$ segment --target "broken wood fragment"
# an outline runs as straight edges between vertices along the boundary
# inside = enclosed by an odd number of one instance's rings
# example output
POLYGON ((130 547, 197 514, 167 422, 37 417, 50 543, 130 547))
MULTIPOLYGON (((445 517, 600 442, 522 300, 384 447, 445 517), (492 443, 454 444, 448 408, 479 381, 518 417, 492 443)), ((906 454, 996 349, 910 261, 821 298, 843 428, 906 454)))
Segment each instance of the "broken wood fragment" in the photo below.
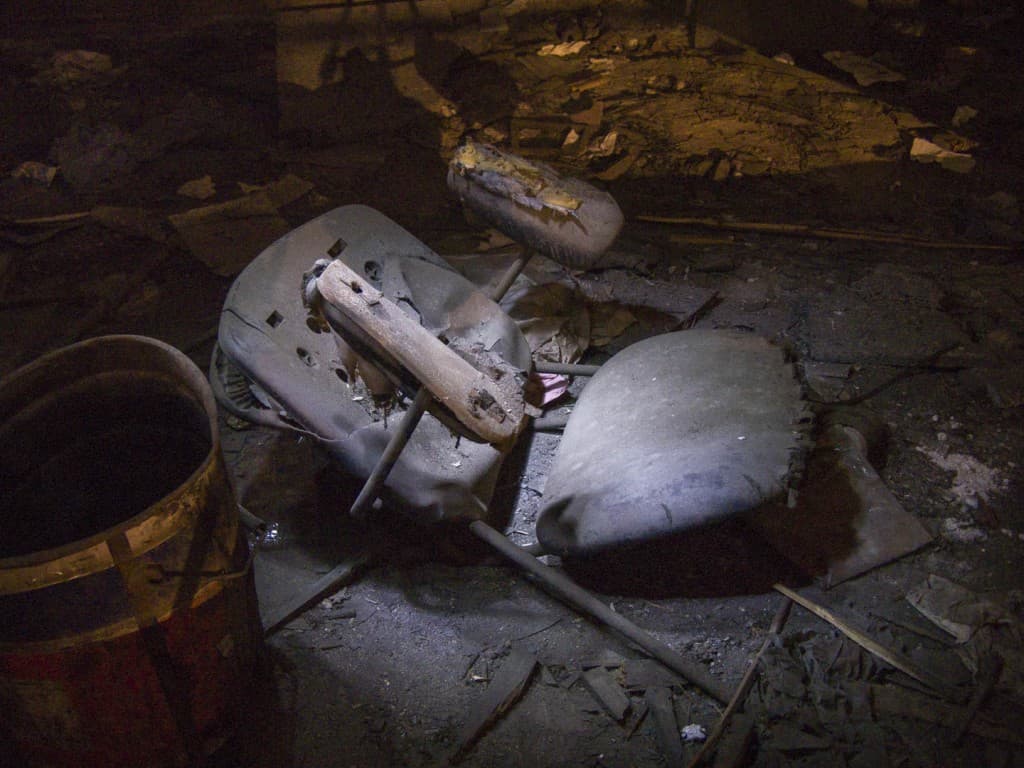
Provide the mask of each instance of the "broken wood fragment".
POLYGON ((776 584, 773 588, 833 626, 865 650, 925 685, 944 697, 953 700, 963 699, 959 693, 953 689, 940 677, 920 667, 907 657, 882 645, 862 631, 836 616, 831 611, 781 584, 776 584))
POLYGON ((670 689, 663 687, 655 687, 647 690, 645 694, 645 701, 655 725, 658 740, 665 763, 670 768, 677 768, 682 765, 683 757, 683 751, 678 724, 676 718, 670 689))
POLYGON ((495 722, 515 703, 525 690, 538 661, 533 655, 523 651, 513 649, 489 684, 485 693, 469 717, 458 738, 456 749, 448 760, 452 764, 461 761, 476 742, 491 725, 495 722))
POLYGON ((900 245, 917 248, 931 248, 957 250, 986 250, 1006 252, 1019 252, 1021 245, 936 240, 915 236, 832 228, 818 228, 807 225, 732 221, 706 217, 674 217, 647 215, 639 215, 636 220, 647 222, 700 227, 707 229, 748 232, 781 236, 821 239, 844 240, 900 245))
POLYGON ((899 620, 885 613, 872 611, 869 614, 872 618, 899 628, 916 635, 927 638, 945 647, 953 647, 956 643, 952 640, 951 635, 939 629, 933 629, 922 624, 913 624, 899 620))
POLYGON ((581 667, 586 670, 596 667, 613 668, 618 668, 623 666, 626 661, 623 657, 610 649, 604 649, 597 656, 585 659, 581 662, 581 667))
POLYGON ((281 215, 264 192, 250 195, 215 204, 198 207, 167 217, 184 246, 200 261, 215 273, 224 277, 237 275, 252 261, 253 257, 280 238, 289 233, 292 227, 281 215))
POLYGON ((20 226, 39 226, 60 225, 80 222, 87 219, 92 215, 90 211, 78 212, 39 217, 17 218, 0 217, 0 223, 7 225, 20 226))
POLYGON ((959 743, 967 732, 979 711, 995 688, 1001 676, 1004 663, 1002 658, 997 654, 990 654, 979 666, 979 675, 980 679, 976 690, 969 702, 961 723, 957 728, 952 740, 954 744, 959 743))
POLYGON ((324 300, 351 326, 351 331, 372 346, 373 351, 407 372, 476 437, 501 448, 510 448, 525 425, 526 415, 521 388, 509 373, 496 380, 477 369, 404 312, 401 308, 341 261, 336 260, 327 267, 316 283, 324 300))
POLYGON ((584 684, 608 715, 617 722, 622 722, 630 706, 629 699, 611 674, 603 667, 599 666, 587 670, 583 673, 582 678, 584 684))
POLYGON ((623 667, 626 689, 632 691, 643 691, 649 688, 658 687, 680 687, 684 680, 660 663, 650 658, 641 659, 629 659, 624 662, 623 667))
POLYGON ((713 764, 713 768, 739 768, 748 764, 748 754, 755 736, 755 719, 749 714, 738 714, 731 720, 731 725, 722 737, 713 764))
POLYGON ((646 702, 642 701, 639 706, 633 709, 633 714, 629 722, 625 725, 626 731, 625 738, 628 740, 634 736, 637 730, 644 721, 649 712, 649 707, 646 702))
POLYGON ((541 671, 541 680, 544 685, 554 687, 558 687, 559 683, 548 666, 542 664, 541 671))
POLYGON ((773 619, 764 642, 749 666, 734 694, 701 749, 689 764, 688 768, 696 768, 712 753, 723 736, 734 714, 743 704, 758 675, 761 661, 766 651, 781 632, 789 616, 794 601, 787 596, 780 605, 773 619))

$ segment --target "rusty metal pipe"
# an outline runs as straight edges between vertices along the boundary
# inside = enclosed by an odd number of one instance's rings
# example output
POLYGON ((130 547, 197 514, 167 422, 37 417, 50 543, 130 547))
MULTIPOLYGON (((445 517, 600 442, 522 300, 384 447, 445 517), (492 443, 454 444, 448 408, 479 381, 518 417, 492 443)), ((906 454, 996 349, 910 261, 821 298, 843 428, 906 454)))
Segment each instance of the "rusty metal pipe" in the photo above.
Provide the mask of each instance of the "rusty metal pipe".
POLYGON ((731 692, 724 684, 710 676, 705 669, 691 662, 665 644, 613 610, 560 572, 542 563, 535 557, 513 543, 499 532, 482 521, 477 520, 470 523, 469 528, 477 537, 489 544, 505 557, 539 580, 544 588, 574 608, 599 620, 641 648, 651 656, 722 703, 728 702, 731 692))
POLYGON ((533 420, 531 425, 533 430, 537 432, 561 432, 567 425, 569 416, 564 414, 554 414, 539 417, 533 420))
POLYGON ((535 370, 539 373, 579 376, 594 376, 601 367, 598 365, 572 364, 544 361, 538 361, 535 365, 535 370))
POLYGON ((531 258, 534 252, 530 247, 523 246, 516 258, 509 266, 499 281, 490 292, 490 298, 496 302, 500 302, 516 279, 523 270, 531 258))

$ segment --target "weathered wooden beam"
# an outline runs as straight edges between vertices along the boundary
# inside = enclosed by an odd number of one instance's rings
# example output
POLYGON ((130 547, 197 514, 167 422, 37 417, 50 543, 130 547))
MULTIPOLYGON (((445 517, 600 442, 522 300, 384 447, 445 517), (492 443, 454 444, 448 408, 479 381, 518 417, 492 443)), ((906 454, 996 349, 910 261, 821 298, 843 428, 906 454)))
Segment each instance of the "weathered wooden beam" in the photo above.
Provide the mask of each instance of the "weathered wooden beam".
POLYGON ((376 288, 341 261, 336 260, 326 268, 318 280, 319 293, 343 317, 369 339, 377 352, 391 358, 414 378, 471 433, 502 450, 511 447, 527 422, 521 386, 508 374, 496 380, 477 369, 385 297, 376 288))
POLYGON ((683 759, 683 750, 673 704, 671 689, 664 687, 654 687, 646 690, 645 699, 654 722, 658 740, 665 763, 668 768, 681 768, 683 759))
POLYGON ((616 722, 622 722, 630 706, 630 700, 610 673, 602 667, 596 667, 583 672, 582 679, 584 684, 608 715, 612 717, 616 722))
POLYGON ((342 587, 354 580, 363 568, 374 561, 389 546, 389 542, 382 540, 375 540, 366 547, 347 559, 288 599, 285 603, 268 612, 263 621, 265 637, 269 637, 315 604, 338 591, 342 587))

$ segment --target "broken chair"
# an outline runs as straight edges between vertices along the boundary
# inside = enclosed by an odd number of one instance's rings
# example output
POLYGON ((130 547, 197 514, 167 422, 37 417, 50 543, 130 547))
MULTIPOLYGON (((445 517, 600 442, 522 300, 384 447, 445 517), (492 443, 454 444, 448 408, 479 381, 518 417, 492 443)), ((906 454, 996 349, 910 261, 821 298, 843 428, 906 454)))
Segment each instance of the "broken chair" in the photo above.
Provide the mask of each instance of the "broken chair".
MULTIPOLYGON (((623 226, 622 214, 610 194, 489 146, 470 143, 457 152, 449 168, 449 185, 468 209, 523 244, 523 251, 488 297, 424 245, 380 213, 362 206, 343 206, 304 225, 269 247, 240 275, 226 300, 211 372, 215 393, 229 412, 252 421, 313 435, 351 475, 366 481, 351 511, 365 516, 377 497, 423 521, 464 520, 477 536, 538 577, 559 596, 610 625, 719 699, 728 697, 721 684, 491 528, 484 520, 502 458, 529 422, 524 385, 533 366, 524 336, 497 303, 535 250, 570 268, 592 268, 623 226), (393 391, 406 405, 394 407, 393 391)), ((691 330, 657 336, 629 347, 607 362, 585 389, 568 424, 551 476, 537 533, 546 552, 592 555, 619 543, 639 541, 691 528, 750 509, 786 491, 808 422, 792 366, 778 348, 747 333, 691 330)))

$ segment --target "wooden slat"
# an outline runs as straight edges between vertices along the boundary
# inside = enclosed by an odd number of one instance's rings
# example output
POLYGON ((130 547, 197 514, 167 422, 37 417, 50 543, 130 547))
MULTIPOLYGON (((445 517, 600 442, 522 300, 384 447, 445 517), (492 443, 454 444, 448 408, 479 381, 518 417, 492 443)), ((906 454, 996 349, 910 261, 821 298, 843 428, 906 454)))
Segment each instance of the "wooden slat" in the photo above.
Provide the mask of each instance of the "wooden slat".
POLYGON ((510 447, 525 425, 526 417, 521 390, 512 382, 498 383, 471 365, 385 297, 378 290, 341 261, 335 261, 320 275, 318 286, 322 297, 371 340, 376 347, 391 357, 433 395, 458 421, 479 438, 500 448, 510 447))
POLYGON ((583 683, 606 712, 617 722, 622 722, 630 706, 630 701, 620 686, 609 672, 601 666, 585 671, 582 676, 583 683))
POLYGON ((469 717, 459 736, 456 748, 449 761, 452 765, 459 762, 489 727, 514 704, 524 691, 537 664, 536 658, 527 652, 516 650, 512 650, 490 683, 483 697, 469 717))
POLYGON ((647 688, 645 699, 654 722, 663 757, 668 768, 681 768, 683 759, 683 752, 679 728, 677 723, 670 689, 662 687, 647 688))

